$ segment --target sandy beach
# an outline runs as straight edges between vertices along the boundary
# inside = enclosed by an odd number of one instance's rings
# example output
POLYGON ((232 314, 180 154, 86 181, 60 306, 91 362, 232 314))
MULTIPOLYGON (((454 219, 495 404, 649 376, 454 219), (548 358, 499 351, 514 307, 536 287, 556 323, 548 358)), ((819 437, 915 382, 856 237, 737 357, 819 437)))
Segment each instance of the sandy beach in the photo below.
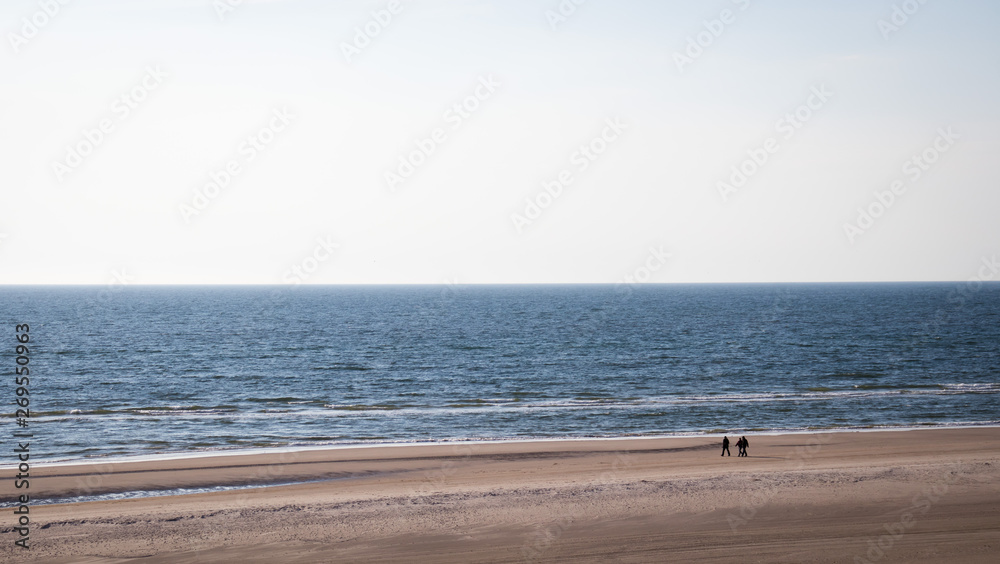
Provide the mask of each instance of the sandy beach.
MULTIPOLYGON (((978 428, 750 436, 749 458, 720 457, 720 438, 704 437, 370 447, 87 465, 39 465, 31 468, 31 500, 139 490, 309 482, 188 495, 30 506, 29 551, 17 547, 16 514, 5 508, 0 559, 5 562, 345 562, 388 561, 429 562, 545 561, 580 562, 996 562, 1000 538, 1000 428, 978 428)), ((3 500, 17 499, 12 470, 4 470, 3 500)))

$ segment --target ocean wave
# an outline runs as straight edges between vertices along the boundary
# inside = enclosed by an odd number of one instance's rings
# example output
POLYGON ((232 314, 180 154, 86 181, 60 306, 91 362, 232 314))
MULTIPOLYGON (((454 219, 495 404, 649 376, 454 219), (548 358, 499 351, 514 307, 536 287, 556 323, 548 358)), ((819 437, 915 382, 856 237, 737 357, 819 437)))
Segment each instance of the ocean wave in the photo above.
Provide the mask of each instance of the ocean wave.
POLYGON ((464 398, 434 401, 424 395, 425 402, 334 403, 297 397, 247 398, 240 402, 281 404, 280 408, 250 409, 235 402, 211 406, 181 405, 105 408, 90 410, 73 409, 36 412, 33 417, 58 419, 78 417, 216 417, 221 416, 242 418, 284 416, 320 416, 324 413, 358 412, 400 415, 417 414, 424 415, 470 413, 486 411, 499 412, 516 412, 603 409, 655 409, 660 407, 723 404, 839 401, 899 397, 1000 394, 1000 383, 948 383, 928 385, 860 384, 847 387, 815 386, 796 391, 789 391, 655 396, 657 397, 615 396, 584 393, 568 398, 541 398, 515 393, 510 397, 464 398))
POLYGON ((386 404, 329 404, 324 406, 330 409, 341 411, 393 411, 415 407, 408 405, 386 404))
POLYGON ((248 397, 241 400, 242 401, 256 403, 282 403, 305 402, 314 401, 308 398, 302 398, 291 396, 284 396, 280 397, 275 397, 271 398, 263 397, 262 398, 256 397, 248 397))
POLYGON ((500 412, 513 412, 606 409, 654 409, 660 407, 695 405, 790 402, 836 401, 885 398, 895 396, 946 396, 966 394, 1000 394, 1000 384, 955 384, 924 387, 880 387, 841 389, 827 388, 800 391, 667 396, 640 398, 632 396, 622 397, 595 397, 553 398, 541 400, 527 400, 523 398, 497 398, 467 399, 439 404, 430 403, 421 405, 388 403, 339 405, 331 404, 324 407, 339 411, 357 411, 390 413, 394 416, 413 414, 435 415, 447 413, 500 412))
POLYGON ((312 367, 313 370, 330 371, 370 371, 375 370, 375 368, 359 364, 349 363, 334 363, 329 365, 312 367))
MULTIPOLYGON (((112 408, 80 409, 73 409, 38 411, 32 410, 32 418, 38 418, 96 416, 148 415, 170 415, 234 413, 240 411, 239 407, 235 405, 202 406, 198 405, 185 406, 172 405, 166 406, 128 407, 112 408)), ((6 416, 13 417, 13 414, 2 414, 6 416)))
POLYGON ((970 393, 995 393, 1000 392, 1000 383, 955 383, 953 384, 942 384, 944 389, 970 393))
POLYGON ((144 415, 166 415, 189 414, 214 414, 240 411, 238 407, 234 405, 204 406, 196 405, 185 406, 176 405, 168 406, 154 406, 122 409, 120 413, 132 413, 144 415))

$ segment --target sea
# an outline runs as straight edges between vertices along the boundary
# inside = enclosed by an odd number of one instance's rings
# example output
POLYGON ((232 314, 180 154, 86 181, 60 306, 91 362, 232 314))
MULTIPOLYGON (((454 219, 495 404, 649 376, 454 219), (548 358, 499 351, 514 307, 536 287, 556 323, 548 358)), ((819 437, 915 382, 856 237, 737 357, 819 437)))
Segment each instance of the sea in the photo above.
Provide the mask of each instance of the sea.
POLYGON ((31 460, 52 462, 365 444, 733 434, 1000 425, 1000 283, 968 283, 348 286, 0 286, 0 334, 6 383, 0 386, 6 429, 32 433, 31 460), (29 415, 22 424, 15 417, 18 325, 28 325, 29 415))

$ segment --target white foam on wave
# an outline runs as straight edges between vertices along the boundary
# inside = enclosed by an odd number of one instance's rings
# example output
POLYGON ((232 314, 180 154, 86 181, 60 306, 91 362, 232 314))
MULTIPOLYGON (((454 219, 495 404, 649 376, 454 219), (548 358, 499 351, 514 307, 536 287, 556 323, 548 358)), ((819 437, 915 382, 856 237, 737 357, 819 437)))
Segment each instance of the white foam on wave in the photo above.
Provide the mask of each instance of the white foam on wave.
POLYGON ((1000 383, 948 383, 935 388, 919 387, 868 387, 856 385, 849 389, 829 389, 825 391, 794 391, 684 395, 621 399, 617 398, 522 400, 511 398, 493 398, 471 401, 456 401, 451 405, 407 405, 396 407, 385 404, 367 406, 357 405, 326 404, 322 408, 300 409, 267 409, 249 412, 232 409, 186 409, 181 406, 171 406, 165 409, 132 409, 96 414, 72 410, 68 414, 37 417, 41 421, 55 421, 74 418, 103 418, 107 420, 135 417, 158 417, 181 416, 192 419, 216 419, 220 416, 239 420, 271 418, 278 414, 284 417, 356 417, 360 415, 390 418, 488 412, 515 412, 584 409, 629 409, 676 405, 821 401, 829 401, 897 396, 921 396, 979 394, 1000 394, 1000 383))

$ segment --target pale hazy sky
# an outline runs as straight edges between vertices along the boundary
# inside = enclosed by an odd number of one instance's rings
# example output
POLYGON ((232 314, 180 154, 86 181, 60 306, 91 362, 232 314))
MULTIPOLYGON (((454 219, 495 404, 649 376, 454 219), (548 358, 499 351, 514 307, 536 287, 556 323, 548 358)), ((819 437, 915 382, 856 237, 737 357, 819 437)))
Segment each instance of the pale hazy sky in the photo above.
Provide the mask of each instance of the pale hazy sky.
POLYGON ((424 0, 400 1, 243 0, 4 0, 0 8, 0 191, 0 283, 292 283, 426 283, 615 282, 632 275, 653 282, 967 280, 1000 250, 1000 105, 1000 3, 984 0, 672 1, 622 0, 424 0))

